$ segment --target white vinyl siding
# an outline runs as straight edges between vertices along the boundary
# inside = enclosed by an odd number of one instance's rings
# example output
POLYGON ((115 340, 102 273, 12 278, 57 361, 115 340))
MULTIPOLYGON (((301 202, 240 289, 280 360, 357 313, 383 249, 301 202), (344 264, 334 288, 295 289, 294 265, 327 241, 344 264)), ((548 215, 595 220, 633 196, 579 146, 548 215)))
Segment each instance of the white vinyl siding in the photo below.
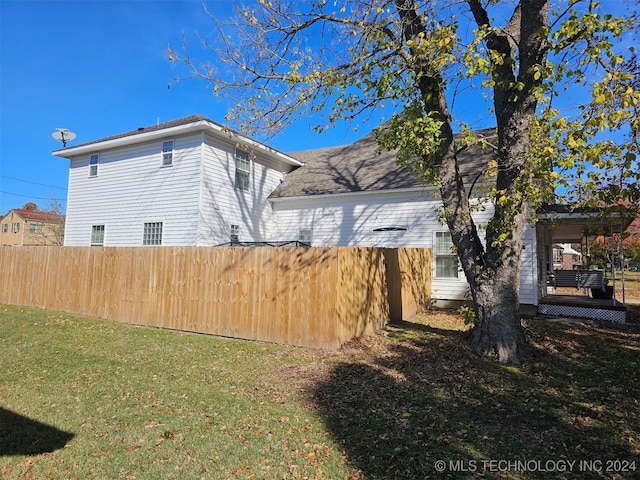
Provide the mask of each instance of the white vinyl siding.
MULTIPOLYGON (((435 232, 447 231, 439 221, 438 213, 441 203, 429 190, 421 192, 370 194, 335 197, 292 199, 273 202, 277 226, 272 240, 289 240, 296 238, 300 224, 311 224, 313 228, 313 246, 363 246, 431 248, 434 259, 432 267, 432 295, 434 300, 468 300, 468 285, 463 272, 458 270, 458 278, 438 278, 436 274, 435 253, 435 232), (403 228, 386 228, 395 226, 403 228)), ((525 228, 521 290, 521 304, 537 304, 535 289, 535 234, 531 226, 525 228)), ((486 223, 493 211, 488 204, 486 210, 473 213, 476 223, 480 225, 486 223)), ((484 233, 480 230, 481 240, 484 241, 484 233)))
MULTIPOLYGON (((284 173, 289 171, 291 167, 280 162, 264 158, 260 153, 252 160, 249 181, 252 186, 248 192, 235 188, 235 144, 210 135, 206 135, 203 153, 199 216, 198 245, 219 245, 229 242, 229 224, 237 224, 241 226, 241 240, 254 242, 271 240, 274 234, 275 222, 271 205, 267 198, 280 183, 284 173)), ((296 240, 295 235, 288 240, 296 240)))
POLYGON ((162 244, 168 246, 195 245, 198 234, 198 210, 200 187, 200 167, 202 134, 197 133, 174 139, 173 168, 159 168, 159 143, 155 141, 100 152, 100 175, 89 180, 86 175, 90 158, 89 154, 72 159, 69 172, 69 188, 65 237, 65 246, 89 246, 91 225, 104 224, 108 226, 109 246, 141 246, 143 224, 161 219, 171 219, 170 224, 165 222, 163 230, 162 244))

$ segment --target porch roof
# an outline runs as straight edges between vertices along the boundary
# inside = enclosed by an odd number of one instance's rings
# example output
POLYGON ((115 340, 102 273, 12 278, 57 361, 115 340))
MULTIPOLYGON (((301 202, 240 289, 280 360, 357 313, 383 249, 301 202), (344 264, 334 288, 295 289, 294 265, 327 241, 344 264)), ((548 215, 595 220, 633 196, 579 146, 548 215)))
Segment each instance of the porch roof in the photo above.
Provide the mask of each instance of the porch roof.
POLYGON ((624 210, 605 213, 602 209, 576 208, 565 205, 544 205, 537 213, 540 225, 547 227, 551 230, 552 239, 553 243, 580 243, 583 238, 599 236, 609 236, 613 234, 623 232, 633 221, 635 217, 630 211, 624 210))

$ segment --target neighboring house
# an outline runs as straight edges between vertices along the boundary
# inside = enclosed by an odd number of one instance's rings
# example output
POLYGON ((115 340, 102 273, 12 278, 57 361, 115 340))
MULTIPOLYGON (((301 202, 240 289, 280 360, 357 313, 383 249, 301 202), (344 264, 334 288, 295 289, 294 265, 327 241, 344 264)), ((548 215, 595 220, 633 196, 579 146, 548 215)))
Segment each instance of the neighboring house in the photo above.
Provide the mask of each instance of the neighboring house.
POLYGON ((566 243, 562 244, 555 244, 553 250, 553 270, 571 270, 583 267, 582 254, 581 252, 577 251, 571 243, 566 243))
POLYGON ((273 238, 274 223, 272 211, 267 197, 284 179, 286 173, 303 164, 298 161, 267 146, 241 136, 200 115, 192 116, 59 150, 52 154, 70 159, 65 245, 139 246, 146 245, 189 246, 212 246, 230 242, 264 241, 273 238))
POLYGON ((65 224, 65 216, 51 212, 39 211, 34 211, 26 209, 12 209, 0 220, 0 246, 29 246, 52 245, 62 245, 63 241, 65 224))

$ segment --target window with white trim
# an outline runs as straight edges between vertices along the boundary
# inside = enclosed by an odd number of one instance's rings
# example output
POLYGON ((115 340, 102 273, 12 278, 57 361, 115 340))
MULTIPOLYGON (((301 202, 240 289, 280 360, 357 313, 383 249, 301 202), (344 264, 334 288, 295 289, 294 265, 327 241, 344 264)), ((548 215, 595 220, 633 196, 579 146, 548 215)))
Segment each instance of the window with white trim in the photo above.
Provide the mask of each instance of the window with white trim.
POLYGON ((435 237, 435 254, 436 270, 435 274, 436 278, 458 278, 458 258, 454 250, 450 232, 436 232, 435 237))
POLYGON ((93 225, 91 233, 91 246, 104 246, 105 225, 93 225))
POLYGON ((89 169, 89 175, 90 177, 95 176, 97 176, 98 172, 99 156, 99 154, 94 154, 90 156, 89 169))
POLYGON ((305 228, 307 229, 299 229, 298 234, 298 241, 309 245, 311 244, 311 229, 305 228))
POLYGON ((233 245, 233 243, 238 243, 239 241, 239 225, 234 224, 230 224, 230 241, 233 245))
POLYGON ((38 234, 42 234, 43 232, 43 224, 33 223, 29 225, 29 229, 30 233, 38 234))
POLYGON ((162 245, 162 240, 163 222, 151 222, 149 223, 144 223, 143 241, 143 245, 162 245))
POLYGON ((162 166, 164 167, 168 166, 172 166, 173 162, 173 157, 174 143, 173 139, 168 141, 164 141, 162 145, 162 166))
POLYGON ((248 152, 236 148, 235 163, 235 183, 234 185, 236 189, 244 191, 249 191, 250 179, 250 157, 248 152))
POLYGON ((19 233, 20 229, 20 223, 12 223, 12 233, 19 233))
POLYGON ((2 233, 8 233, 8 225, 9 224, 6 223, 2 224, 2 233))

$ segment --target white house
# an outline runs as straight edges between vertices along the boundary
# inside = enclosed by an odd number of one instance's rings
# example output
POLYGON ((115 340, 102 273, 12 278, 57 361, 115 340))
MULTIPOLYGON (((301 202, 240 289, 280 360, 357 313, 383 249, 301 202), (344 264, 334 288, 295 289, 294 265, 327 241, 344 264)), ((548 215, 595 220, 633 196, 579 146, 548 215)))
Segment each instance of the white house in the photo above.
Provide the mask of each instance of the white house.
MULTIPOLYGON (((200 115, 188 117, 55 151, 54 155, 70 159, 65 246, 131 246, 154 245, 212 246, 232 242, 270 242, 298 240, 316 246, 342 246, 427 247, 433 250, 433 299, 440 304, 465 300, 469 288, 451 248, 451 239, 446 227, 439 220, 440 201, 435 188, 426 186, 406 170, 398 167, 393 152, 380 152, 371 134, 350 145, 286 154, 235 133, 200 115)), ((537 249, 535 227, 528 227, 525 233, 521 285, 521 302, 526 305, 537 305, 541 277, 546 282, 546 266, 536 260, 537 249)), ((461 170, 473 202, 479 206, 474 216, 480 225, 491 216, 491 204, 483 204, 482 172, 490 156, 478 149, 461 154, 461 170)))
POLYGON ((273 237, 275 227, 271 205, 266 198, 283 180, 286 173, 302 165, 299 161, 267 146, 229 131, 199 114, 173 121, 58 150, 52 154, 70 159, 65 246, 137 246, 148 245, 185 246, 211 246, 233 241, 263 241, 273 237))
MULTIPOLYGON (((373 135, 369 134, 350 145, 289 154, 304 163, 304 167, 291 172, 269 197, 276 217, 276 238, 305 238, 313 245, 347 246, 416 247, 431 248, 433 257, 432 276, 432 297, 437 305, 455 304, 468 299, 468 284, 452 250, 451 237, 446 226, 441 220, 441 201, 436 187, 427 186, 406 169, 397 167, 395 152, 380 151, 373 135)), ((483 183, 485 167, 492 156, 476 148, 460 153, 459 158, 461 173, 471 199, 477 208, 473 216, 478 225, 486 224, 492 213, 492 207, 483 194, 487 190, 483 183)), ((536 254, 537 249, 535 227, 526 226, 522 264, 520 298, 523 305, 537 306, 540 274, 536 254)))

